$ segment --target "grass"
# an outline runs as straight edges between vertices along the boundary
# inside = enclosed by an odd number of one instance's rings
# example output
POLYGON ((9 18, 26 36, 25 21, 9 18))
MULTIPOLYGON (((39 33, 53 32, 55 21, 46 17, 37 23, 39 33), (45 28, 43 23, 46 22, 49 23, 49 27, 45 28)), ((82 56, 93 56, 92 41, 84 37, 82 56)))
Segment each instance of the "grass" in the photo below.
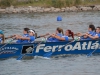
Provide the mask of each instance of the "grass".
POLYGON ((100 0, 36 0, 38 1, 34 0, 25 0, 27 1, 23 0, 25 1, 21 0, 23 1, 13 0, 0 0, 0 7, 8 7, 12 5, 15 6, 35 6, 48 7, 55 7, 59 8, 69 6, 83 5, 93 5, 100 4, 100 0))

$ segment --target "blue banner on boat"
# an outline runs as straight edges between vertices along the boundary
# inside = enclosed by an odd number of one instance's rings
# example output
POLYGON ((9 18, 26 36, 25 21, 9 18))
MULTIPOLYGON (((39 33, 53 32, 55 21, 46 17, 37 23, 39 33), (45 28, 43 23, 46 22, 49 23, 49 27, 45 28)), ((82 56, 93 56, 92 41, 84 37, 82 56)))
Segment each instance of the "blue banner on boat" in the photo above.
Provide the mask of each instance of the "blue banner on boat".
POLYGON ((8 44, 2 48, 1 47, 5 44, 1 44, 0 47, 1 48, 0 51, 0 58, 6 58, 15 56, 19 56, 21 54, 25 54, 31 56, 42 56, 47 53, 51 51, 54 53, 52 55, 67 54, 89 54, 87 53, 94 51, 92 50, 98 49, 94 52, 96 53, 100 53, 100 47, 98 47, 100 44, 100 40, 86 40, 82 41, 76 41, 71 43, 67 45, 65 45, 71 41, 67 42, 48 42, 42 43, 38 45, 39 42, 34 43, 20 44, 8 44))

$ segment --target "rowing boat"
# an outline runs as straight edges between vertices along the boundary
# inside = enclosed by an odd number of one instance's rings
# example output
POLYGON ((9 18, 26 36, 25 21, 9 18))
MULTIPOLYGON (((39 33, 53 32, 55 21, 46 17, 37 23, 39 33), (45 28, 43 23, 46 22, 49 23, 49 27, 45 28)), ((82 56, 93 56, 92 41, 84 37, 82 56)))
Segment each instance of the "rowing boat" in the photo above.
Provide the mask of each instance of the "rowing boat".
POLYGON ((100 39, 96 40, 89 40, 75 41, 70 43, 70 41, 62 42, 43 42, 39 41, 41 42, 38 41, 33 43, 17 44, 11 43, 13 44, 5 44, 7 45, 3 44, 0 44, 0 58, 7 58, 15 56, 19 56, 21 54, 25 54, 29 56, 42 56, 47 53, 51 51, 53 52, 52 55, 67 54, 87 54, 91 52, 96 49, 95 53, 100 53, 100 46, 99 48, 100 43, 100 39), (70 44, 67 44, 68 43, 70 44))

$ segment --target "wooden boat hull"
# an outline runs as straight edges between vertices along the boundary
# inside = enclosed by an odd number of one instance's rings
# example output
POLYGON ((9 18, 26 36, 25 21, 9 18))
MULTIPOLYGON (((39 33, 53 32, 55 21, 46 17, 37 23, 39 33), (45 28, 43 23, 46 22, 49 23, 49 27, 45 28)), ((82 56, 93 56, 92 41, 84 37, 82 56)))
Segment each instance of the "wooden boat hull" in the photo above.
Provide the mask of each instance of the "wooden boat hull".
POLYGON ((71 44, 65 45, 68 43, 69 43, 69 41, 67 42, 37 42, 33 43, 19 44, 6 44, 8 45, 2 44, 0 46, 0 58, 6 58, 15 56, 19 56, 21 54, 25 54, 31 56, 42 56, 47 53, 51 51, 54 53, 52 55, 67 54, 87 54, 91 52, 96 49, 95 53, 100 53, 100 49, 99 44, 100 46, 100 40, 84 40, 82 41, 75 41, 70 43, 71 44))

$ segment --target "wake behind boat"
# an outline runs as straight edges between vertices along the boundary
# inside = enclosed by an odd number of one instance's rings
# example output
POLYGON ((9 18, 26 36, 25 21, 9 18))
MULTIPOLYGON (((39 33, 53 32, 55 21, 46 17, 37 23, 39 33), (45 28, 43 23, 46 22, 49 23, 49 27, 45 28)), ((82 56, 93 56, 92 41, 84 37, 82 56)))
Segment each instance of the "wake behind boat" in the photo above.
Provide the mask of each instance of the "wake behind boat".
POLYGON ((43 42, 39 41, 32 43, 16 44, 8 44, 4 45, 6 44, 1 44, 0 47, 0 58, 7 58, 16 56, 20 56, 21 54, 29 56, 45 56, 43 55, 50 53, 48 52, 52 52, 53 57, 54 55, 67 54, 87 54, 95 50, 94 54, 95 53, 100 53, 100 46, 99 48, 100 43, 100 39, 97 40, 88 40, 74 41, 70 43, 70 41, 58 42, 43 42))

